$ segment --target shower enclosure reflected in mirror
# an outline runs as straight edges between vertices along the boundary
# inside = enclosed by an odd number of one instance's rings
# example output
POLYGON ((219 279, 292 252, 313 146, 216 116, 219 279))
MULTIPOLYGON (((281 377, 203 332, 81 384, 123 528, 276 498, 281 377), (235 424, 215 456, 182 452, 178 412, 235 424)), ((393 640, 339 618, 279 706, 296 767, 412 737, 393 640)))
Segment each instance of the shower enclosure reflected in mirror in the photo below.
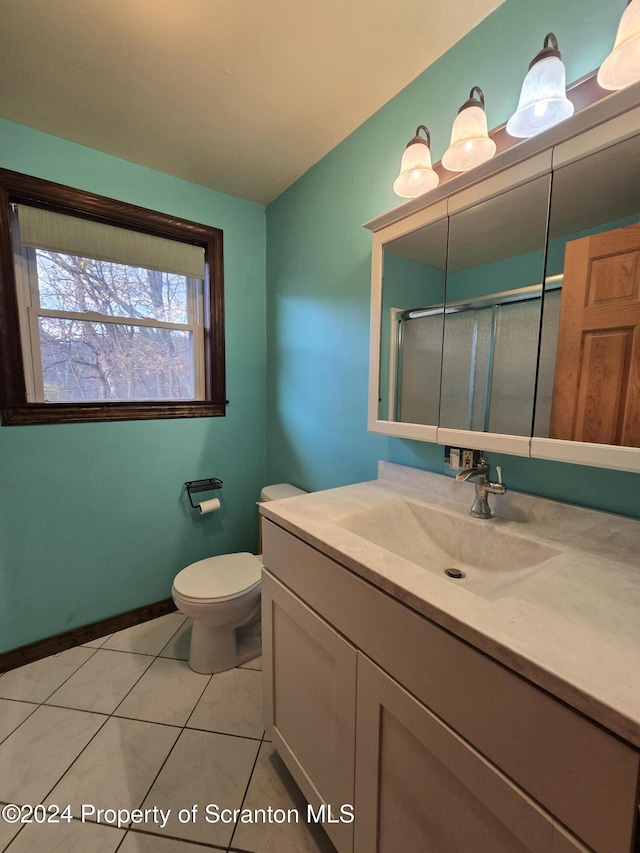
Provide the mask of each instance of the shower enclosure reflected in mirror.
POLYGON ((385 244, 383 252, 383 267, 379 399, 378 419, 408 423, 437 425, 439 412, 447 235, 447 220, 444 218, 385 244))
POLYGON ((453 215, 450 219, 441 397, 439 425, 443 428, 530 437, 533 420, 549 191, 551 175, 545 175, 453 215))

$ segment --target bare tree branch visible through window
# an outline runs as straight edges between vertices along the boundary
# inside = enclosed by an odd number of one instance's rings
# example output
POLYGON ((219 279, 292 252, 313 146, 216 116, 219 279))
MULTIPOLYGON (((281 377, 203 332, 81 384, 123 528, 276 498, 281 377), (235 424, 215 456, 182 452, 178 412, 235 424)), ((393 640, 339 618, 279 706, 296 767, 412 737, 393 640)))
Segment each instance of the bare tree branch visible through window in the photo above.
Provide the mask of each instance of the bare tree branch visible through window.
POLYGON ((151 325, 149 321, 177 324, 189 324, 188 279, 184 276, 41 250, 36 250, 40 307, 54 312, 93 315, 89 320, 59 316, 41 316, 39 320, 45 399, 50 402, 65 401, 193 399, 193 382, 192 331, 151 325), (96 314, 131 321, 127 323, 101 322, 94 318, 96 314))

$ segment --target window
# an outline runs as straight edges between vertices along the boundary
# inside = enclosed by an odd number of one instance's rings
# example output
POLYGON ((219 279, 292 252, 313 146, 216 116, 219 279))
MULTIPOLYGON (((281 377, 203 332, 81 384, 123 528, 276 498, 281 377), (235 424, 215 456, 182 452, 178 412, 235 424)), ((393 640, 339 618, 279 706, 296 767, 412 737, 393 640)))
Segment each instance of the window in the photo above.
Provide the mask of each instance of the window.
POLYGON ((0 169, 4 193, 0 239, 0 345, 6 354, 1 365, 3 424, 223 415, 225 406, 222 265, 222 235, 221 231, 0 169))

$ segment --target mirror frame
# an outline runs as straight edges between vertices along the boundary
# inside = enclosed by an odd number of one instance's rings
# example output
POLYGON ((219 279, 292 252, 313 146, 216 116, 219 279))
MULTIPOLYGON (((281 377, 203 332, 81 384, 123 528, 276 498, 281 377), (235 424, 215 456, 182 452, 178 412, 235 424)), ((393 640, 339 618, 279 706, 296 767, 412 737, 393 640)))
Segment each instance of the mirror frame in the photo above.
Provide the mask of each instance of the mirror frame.
POLYGON ((426 425, 383 420, 379 416, 383 263, 385 244, 438 220, 485 201, 524 183, 624 140, 640 134, 640 83, 606 96, 540 136, 514 144, 491 160, 470 172, 454 176, 424 196, 416 198, 365 224, 373 232, 372 258, 368 430, 375 433, 501 453, 635 472, 640 472, 640 448, 599 444, 547 438, 508 435, 442 428, 435 424, 426 425))

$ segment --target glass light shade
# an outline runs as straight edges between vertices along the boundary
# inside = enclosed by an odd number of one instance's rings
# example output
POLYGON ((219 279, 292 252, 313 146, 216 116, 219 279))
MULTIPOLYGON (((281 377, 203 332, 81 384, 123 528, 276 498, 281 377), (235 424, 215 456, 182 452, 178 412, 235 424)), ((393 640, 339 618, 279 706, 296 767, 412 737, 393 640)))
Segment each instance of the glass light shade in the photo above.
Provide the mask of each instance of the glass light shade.
POLYGON ((473 105, 463 108, 457 115, 453 125, 450 145, 442 159, 442 165, 449 171, 462 172, 473 168, 490 159, 495 154, 496 148, 495 142, 489 138, 488 133, 486 113, 482 107, 473 105))
POLYGON ((393 189, 396 194, 405 198, 413 198, 423 194, 436 186, 439 182, 439 177, 432 167, 430 150, 428 144, 418 136, 406 148, 402 158, 400 172, 393 185, 393 189))
POLYGON ((621 18, 613 50, 603 63, 598 72, 597 81, 602 88, 609 90, 618 90, 640 80, 640 0, 633 0, 626 8, 621 18))
POLYGON ((533 63, 524 80, 517 110, 509 120, 506 127, 508 134, 517 138, 528 138, 544 131, 571 116, 575 107, 566 95, 566 85, 565 68, 560 58, 556 56, 549 56, 533 63))

